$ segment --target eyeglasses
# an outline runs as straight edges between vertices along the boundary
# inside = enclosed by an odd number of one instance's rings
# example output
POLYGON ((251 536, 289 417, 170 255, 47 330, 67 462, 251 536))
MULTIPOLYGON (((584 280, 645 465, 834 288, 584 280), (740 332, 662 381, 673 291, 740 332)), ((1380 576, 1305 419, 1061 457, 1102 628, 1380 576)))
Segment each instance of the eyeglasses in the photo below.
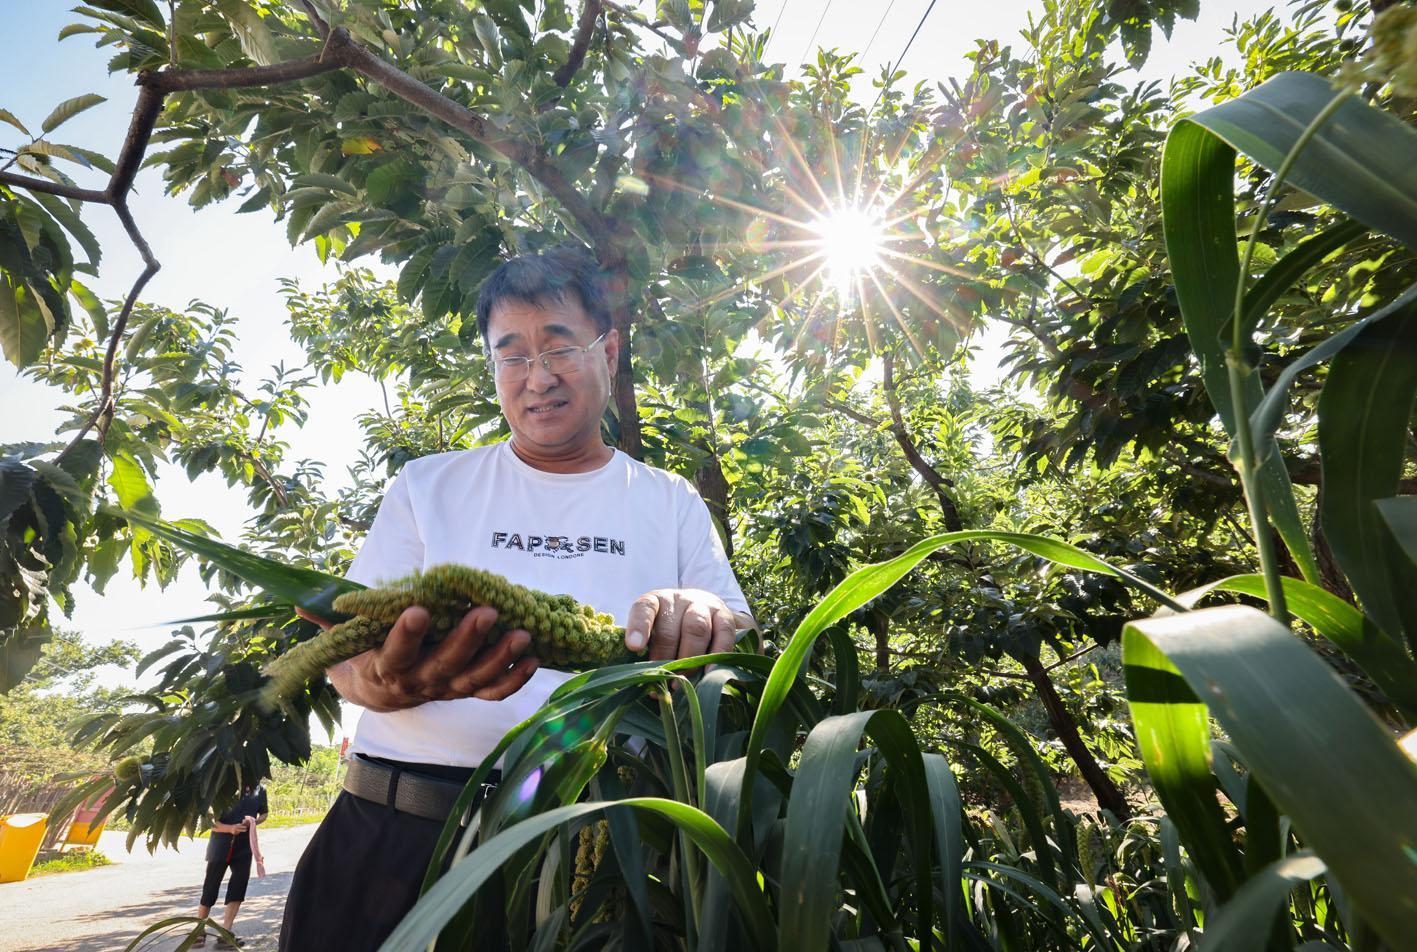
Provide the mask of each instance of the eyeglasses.
POLYGON ((608 334, 608 330, 585 346, 573 345, 546 350, 535 357, 509 356, 492 358, 495 379, 503 383, 513 383, 523 381, 530 376, 533 361, 539 362, 550 374, 561 376, 577 372, 583 369, 586 356, 592 348, 603 341, 608 334))

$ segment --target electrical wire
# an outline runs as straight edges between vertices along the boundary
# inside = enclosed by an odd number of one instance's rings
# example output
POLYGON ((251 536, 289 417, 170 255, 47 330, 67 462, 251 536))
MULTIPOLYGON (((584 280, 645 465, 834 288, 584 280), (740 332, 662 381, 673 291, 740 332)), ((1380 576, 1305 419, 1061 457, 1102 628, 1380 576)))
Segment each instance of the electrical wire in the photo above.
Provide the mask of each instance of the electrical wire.
MULTIPOLYGON (((929 4, 894 65, 887 76, 892 78, 899 69, 900 65, 936 4, 937 0, 930 0, 929 4)), ((886 87, 883 85, 869 112, 873 113, 882 98, 886 87)))
POLYGON ((762 60, 766 62, 767 49, 771 46, 772 40, 776 38, 777 33, 777 29, 791 0, 783 0, 783 3, 769 33, 767 42, 764 47, 762 60))
POLYGON ((889 15, 894 5, 895 0, 890 0, 871 37, 860 55, 859 60, 864 64, 866 57, 874 43, 885 21, 889 15))
POLYGON ((826 0, 826 6, 822 8, 822 16, 816 18, 816 30, 812 30, 812 36, 811 40, 806 41, 806 48, 802 52, 802 56, 797 58, 799 63, 806 62, 806 54, 812 51, 812 45, 816 40, 816 35, 822 31, 822 25, 826 20, 826 15, 832 6, 832 0, 826 0))

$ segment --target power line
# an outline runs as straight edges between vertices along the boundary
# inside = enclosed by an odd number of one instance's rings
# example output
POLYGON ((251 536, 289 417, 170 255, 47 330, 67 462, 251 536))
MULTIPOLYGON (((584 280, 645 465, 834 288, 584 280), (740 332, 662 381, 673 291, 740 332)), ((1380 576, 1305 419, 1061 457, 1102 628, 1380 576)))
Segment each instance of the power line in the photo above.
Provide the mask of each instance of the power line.
POLYGON ((783 0, 783 3, 769 33, 768 40, 764 47, 763 54, 763 59, 766 63, 766 55, 768 47, 770 47, 772 40, 776 38, 777 33, 777 29, 791 0, 783 0))
MULTIPOLYGON (((930 0, 929 4, 898 58, 888 74, 888 78, 893 77, 930 14, 936 4, 936 0, 930 0)), ((886 88, 884 84, 869 112, 874 112, 875 107, 879 104, 886 88)))
POLYGON ((813 45, 824 20, 832 5, 832 0, 828 0, 824 7, 823 11, 802 55, 799 59, 799 64, 805 61, 813 45))
POLYGON ((860 61, 864 64, 867 55, 879 33, 894 4, 895 0, 890 0, 871 37, 860 55, 860 61))

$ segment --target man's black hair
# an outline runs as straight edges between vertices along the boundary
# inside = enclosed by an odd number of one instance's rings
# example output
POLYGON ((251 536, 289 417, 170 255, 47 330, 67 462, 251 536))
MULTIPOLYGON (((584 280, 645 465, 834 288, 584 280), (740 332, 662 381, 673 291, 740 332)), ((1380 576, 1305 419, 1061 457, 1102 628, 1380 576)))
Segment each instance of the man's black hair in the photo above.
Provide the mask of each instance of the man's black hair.
POLYGON ((567 292, 572 292, 602 334, 612 328, 612 320, 608 302, 605 276, 589 250, 564 243, 537 253, 518 255, 501 264, 486 280, 480 290, 476 309, 478 330, 485 346, 489 344, 488 329, 491 312, 501 302, 510 300, 537 306, 549 301, 564 302, 567 292))

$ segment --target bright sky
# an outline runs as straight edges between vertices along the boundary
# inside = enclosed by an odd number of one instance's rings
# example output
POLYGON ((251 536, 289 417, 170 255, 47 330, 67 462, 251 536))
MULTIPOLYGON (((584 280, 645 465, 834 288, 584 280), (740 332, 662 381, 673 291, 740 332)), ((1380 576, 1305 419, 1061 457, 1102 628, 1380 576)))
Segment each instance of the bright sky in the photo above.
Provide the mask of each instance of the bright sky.
MULTIPOLYGON (((131 210, 164 267, 146 289, 145 299, 177 309, 197 298, 239 315, 241 335, 235 356, 254 380, 277 361, 299 366, 302 353, 288 341, 277 279, 291 276, 311 288, 335 275, 320 265, 311 246, 289 247, 282 228, 262 212, 234 215, 235 201, 193 212, 183 199, 164 196, 159 176, 148 170, 139 175, 131 210)), ((934 7, 902 63, 912 81, 965 75, 964 57, 977 37, 1014 41, 1035 4, 1012 0, 968 4, 953 0, 759 0, 757 26, 778 28, 768 47, 768 59, 798 64, 818 46, 863 50, 860 98, 872 98, 869 79, 898 58, 928 7, 934 7)), ((95 50, 88 35, 55 42, 60 27, 79 18, 68 12, 72 4, 55 0, 0 0, 0 15, 8 28, 0 34, 0 102, 34 130, 57 102, 93 91, 109 99, 59 129, 57 140, 117 155, 136 94, 126 75, 110 78, 105 69, 112 50, 95 50)), ((191 570, 162 594, 119 575, 101 597, 79 584, 73 625, 96 644, 126 637, 148 651, 166 641, 169 620, 206 612, 205 590, 191 570)), ((325 460, 329 479, 341 482, 360 445, 356 415, 378 402, 377 388, 366 379, 346 377, 342 384, 315 392, 310 419, 303 431, 286 433, 294 456, 325 460)), ((1199 21, 1179 24, 1169 44, 1158 35, 1146 76, 1164 79, 1184 70, 1188 63, 1215 55, 1233 15, 1247 16, 1273 5, 1273 0, 1237 0, 1229 4, 1205 3, 1199 21)), ((202 516, 226 538, 235 539, 247 514, 243 495, 212 475, 191 484, 177 468, 164 471, 158 492, 167 517, 202 516)), ((61 419, 61 394, 23 379, 6 362, 0 370, 0 443, 48 439, 61 419)), ((84 216, 105 250, 96 290, 105 299, 125 295, 141 263, 108 209, 92 207, 84 216)), ((0 124, 0 143, 13 144, 18 132, 0 124)), ((978 358, 987 365, 996 349, 985 346, 978 358)))

